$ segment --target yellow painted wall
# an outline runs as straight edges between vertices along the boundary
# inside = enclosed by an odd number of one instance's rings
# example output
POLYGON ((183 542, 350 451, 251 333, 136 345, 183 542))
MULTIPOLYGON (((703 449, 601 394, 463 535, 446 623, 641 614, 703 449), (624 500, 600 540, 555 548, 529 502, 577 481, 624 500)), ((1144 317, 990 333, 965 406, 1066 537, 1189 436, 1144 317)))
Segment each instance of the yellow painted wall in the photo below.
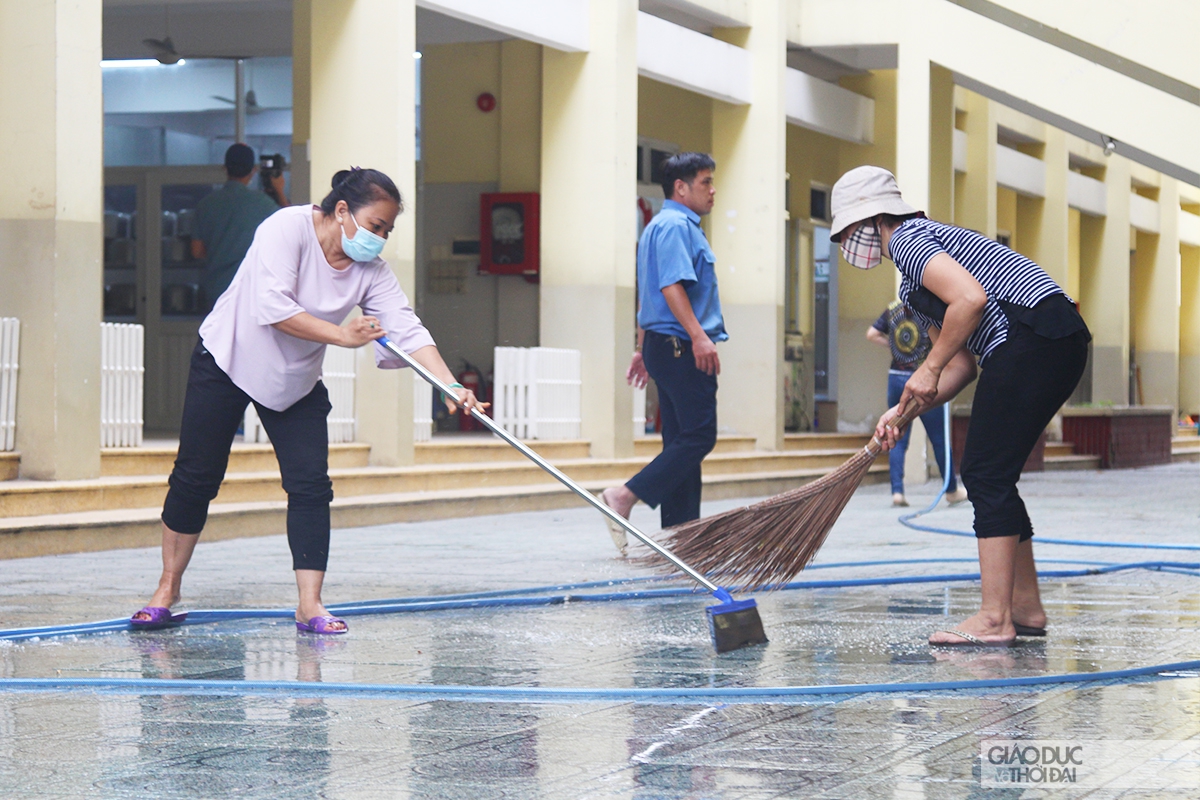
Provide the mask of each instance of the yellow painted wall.
POLYGON ((1011 235, 1010 247, 1020 252, 1020 238, 1017 221, 1017 196, 1015 192, 1009 189, 998 186, 996 190, 997 204, 997 232, 1006 231, 1011 235))
POLYGON ((787 171, 790 176, 789 214, 794 219, 807 220, 811 217, 810 200, 810 187, 815 182, 830 188, 840 175, 839 162, 839 140, 793 125, 787 127, 787 171))
MULTIPOLYGON (((476 97, 485 91, 500 96, 500 42, 475 43, 431 46, 422 49, 422 154, 425 183, 479 183, 498 182, 500 175, 500 113, 496 109, 487 114, 476 107, 476 97)), ((540 94, 540 85, 530 88, 540 94)))
MULTIPOLYGON (((639 76, 638 83, 638 135, 678 144, 682 150, 712 153, 712 126, 713 100, 698 94, 639 76)), ((720 164, 716 175, 720 174, 720 164)))
POLYGON ((1184 246, 1180 248, 1181 260, 1180 355, 1180 381, 1179 410, 1184 413, 1200 414, 1200 248, 1184 246))
POLYGON ((1080 248, 1081 224, 1081 214, 1077 209, 1068 208, 1068 246, 1067 281, 1064 289, 1068 295, 1077 300, 1079 299, 1081 258, 1080 248))
MULTIPOLYGON (((838 418, 841 425, 861 430, 872 427, 879 414, 886 408, 886 374, 888 360, 886 351, 865 340, 865 331, 895 297, 900 275, 889 260, 870 271, 859 270, 846 263, 838 251, 838 418)), ((875 99, 874 142, 866 146, 838 141, 838 175, 860 165, 870 164, 896 171, 897 73, 890 69, 842 79, 844 88, 875 99)))

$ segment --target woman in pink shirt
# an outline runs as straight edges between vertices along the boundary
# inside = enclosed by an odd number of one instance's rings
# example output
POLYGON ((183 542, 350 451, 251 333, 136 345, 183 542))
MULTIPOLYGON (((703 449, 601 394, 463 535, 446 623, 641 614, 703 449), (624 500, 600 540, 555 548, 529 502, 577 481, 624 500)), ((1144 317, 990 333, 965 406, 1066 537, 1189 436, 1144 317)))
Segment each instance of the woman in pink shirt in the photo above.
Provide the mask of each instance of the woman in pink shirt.
MULTIPOLYGON (((298 588, 297 630, 321 634, 345 634, 347 623, 329 614, 320 599, 329 546, 332 485, 328 475, 327 417, 331 403, 320 379, 325 346, 360 347, 385 335, 453 388, 465 409, 480 406, 473 394, 456 383, 427 330, 414 313, 394 274, 379 255, 404 203, 389 176, 375 170, 356 168, 335 174, 331 191, 319 205, 282 208, 261 224, 235 277, 200 328, 200 340, 192 356, 177 456, 163 512, 163 573, 149 604, 130 618, 134 629, 154 629, 180 622, 187 614, 172 615, 170 607, 179 601, 181 581, 224 475, 233 438, 249 403, 253 403, 273 444, 288 497, 287 531, 298 588), (363 314, 342 324, 356 305, 363 314)), ((399 368, 403 363, 375 345, 376 364, 382 368, 399 368)))

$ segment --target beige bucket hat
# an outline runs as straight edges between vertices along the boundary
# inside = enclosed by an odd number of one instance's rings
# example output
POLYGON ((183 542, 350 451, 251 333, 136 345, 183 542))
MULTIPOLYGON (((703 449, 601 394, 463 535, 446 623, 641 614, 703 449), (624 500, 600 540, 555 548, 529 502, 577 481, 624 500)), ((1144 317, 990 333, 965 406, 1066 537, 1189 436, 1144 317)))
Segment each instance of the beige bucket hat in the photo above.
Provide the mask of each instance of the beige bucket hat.
POLYGON ((842 232, 852 224, 882 214, 901 216, 918 213, 918 210, 903 201, 894 174, 883 168, 869 165, 855 168, 842 175, 834 185, 831 192, 831 207, 833 215, 830 240, 839 243, 842 232))

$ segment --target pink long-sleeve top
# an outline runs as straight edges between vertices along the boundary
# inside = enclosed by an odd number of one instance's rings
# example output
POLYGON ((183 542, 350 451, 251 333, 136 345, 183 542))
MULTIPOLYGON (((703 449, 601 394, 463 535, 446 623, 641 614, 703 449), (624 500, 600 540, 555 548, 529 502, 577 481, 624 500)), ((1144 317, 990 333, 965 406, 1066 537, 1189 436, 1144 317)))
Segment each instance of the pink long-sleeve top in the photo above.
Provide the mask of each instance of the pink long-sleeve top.
MULTIPOLYGON (((325 257, 316 234, 312 206, 304 205, 280 209, 261 224, 234 279, 200 327, 200 335, 205 347, 235 384, 256 401, 272 410, 283 411, 308 394, 320 378, 326 345, 296 338, 271 326, 304 312, 339 326, 355 306, 378 318, 390 339, 409 354, 435 342, 416 315, 394 274, 383 259, 353 263, 343 271, 333 268, 325 257)), ((405 364, 374 344, 376 363, 380 368, 399 368, 405 364)))

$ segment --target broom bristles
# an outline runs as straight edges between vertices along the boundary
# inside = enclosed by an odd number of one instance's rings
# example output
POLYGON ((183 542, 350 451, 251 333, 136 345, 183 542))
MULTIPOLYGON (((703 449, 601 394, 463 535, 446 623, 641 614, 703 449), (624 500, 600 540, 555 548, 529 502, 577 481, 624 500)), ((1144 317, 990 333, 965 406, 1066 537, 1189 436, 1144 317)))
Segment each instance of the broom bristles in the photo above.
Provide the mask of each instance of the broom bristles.
MULTIPOLYGON (((716 581, 751 591, 770 585, 778 586, 786 583, 811 562, 854 492, 861 483, 879 451, 868 448, 863 449, 837 469, 815 481, 752 505, 696 520, 668 529, 664 545, 684 561, 716 581)), ((661 566, 665 563, 658 555, 639 556, 641 562, 661 566)))

